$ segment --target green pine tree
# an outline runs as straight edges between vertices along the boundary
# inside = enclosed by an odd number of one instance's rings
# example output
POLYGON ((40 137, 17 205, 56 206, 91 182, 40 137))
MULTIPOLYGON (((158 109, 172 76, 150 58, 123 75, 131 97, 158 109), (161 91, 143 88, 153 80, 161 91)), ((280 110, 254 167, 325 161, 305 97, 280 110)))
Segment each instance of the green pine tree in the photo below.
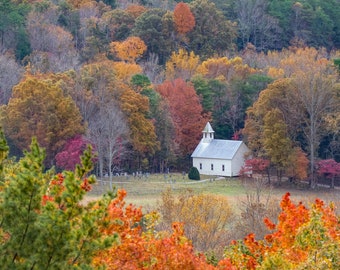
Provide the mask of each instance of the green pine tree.
POLYGON ((91 156, 91 148, 87 149, 82 158, 82 164, 78 166, 74 172, 67 171, 56 175, 53 170, 44 172, 43 162, 45 157, 45 151, 38 146, 36 139, 33 139, 30 150, 25 152, 25 156, 9 170, 11 173, 5 174, 4 178, 5 184, 0 193, 0 262, 2 269, 91 269, 91 261, 96 252, 110 246, 117 236, 104 236, 99 229, 109 224, 109 220, 104 222, 108 204, 113 197, 105 196, 102 200, 84 205, 81 202, 90 184, 94 182, 94 177, 86 177, 92 169, 91 156))

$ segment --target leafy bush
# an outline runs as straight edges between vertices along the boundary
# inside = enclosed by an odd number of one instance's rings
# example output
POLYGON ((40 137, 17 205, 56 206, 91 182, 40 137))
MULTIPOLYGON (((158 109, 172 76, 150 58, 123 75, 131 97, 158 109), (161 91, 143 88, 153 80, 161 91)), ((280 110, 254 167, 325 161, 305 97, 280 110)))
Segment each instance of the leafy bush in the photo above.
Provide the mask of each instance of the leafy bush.
POLYGON ((188 174, 189 179, 194 180, 200 180, 200 175, 198 169, 195 167, 191 167, 188 174))
POLYGON ((157 231, 166 231, 171 232, 171 224, 177 221, 184 224, 185 236, 191 240, 196 252, 209 253, 212 261, 214 256, 220 259, 223 254, 225 245, 233 239, 228 230, 233 219, 233 213, 227 197, 214 194, 195 194, 191 189, 184 190, 178 194, 169 189, 162 193, 162 198, 158 206, 158 210, 161 215, 161 221, 157 226, 157 231))

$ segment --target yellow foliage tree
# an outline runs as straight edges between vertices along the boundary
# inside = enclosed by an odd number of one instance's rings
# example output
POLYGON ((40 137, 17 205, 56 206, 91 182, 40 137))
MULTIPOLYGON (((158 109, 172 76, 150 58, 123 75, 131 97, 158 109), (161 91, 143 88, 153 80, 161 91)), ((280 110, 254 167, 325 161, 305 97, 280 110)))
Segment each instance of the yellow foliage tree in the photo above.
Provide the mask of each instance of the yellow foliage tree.
POLYGON ((159 143, 155 132, 155 128, 151 120, 147 118, 147 114, 149 111, 149 102, 148 98, 134 91, 126 86, 121 86, 125 88, 120 98, 122 111, 127 115, 129 126, 131 133, 132 144, 135 150, 141 155, 149 154, 153 155, 159 147, 159 143))
POLYGON ((81 123, 82 119, 78 108, 70 96, 65 95, 60 87, 56 84, 49 80, 40 79, 27 74, 26 78, 13 89, 13 94, 7 106, 3 107, 2 124, 4 126, 5 134, 21 149, 27 149, 33 136, 37 137, 40 144, 46 148, 47 156, 47 161, 51 162, 58 151, 60 150, 67 140, 77 134, 82 134, 84 129, 81 123))
POLYGON ((315 173, 315 160, 318 154, 318 148, 320 144, 320 139, 325 129, 325 118, 339 107, 339 100, 336 99, 338 78, 337 70, 333 67, 331 61, 325 58, 324 51, 306 47, 295 49, 281 61, 279 67, 283 69, 286 77, 291 77, 296 87, 294 99, 299 103, 299 107, 305 111, 302 119, 303 127, 303 132, 308 143, 307 147, 310 160, 310 166, 311 178, 310 185, 314 188, 318 182, 315 173))
POLYGON ((209 79, 217 79, 215 78, 223 79, 229 81, 236 76, 240 78, 244 78, 248 75, 255 72, 256 70, 243 63, 242 58, 237 57, 230 59, 226 57, 222 57, 220 58, 211 58, 203 62, 197 69, 197 73, 202 75, 209 79))
POLYGON ((228 234, 226 228, 231 219, 232 211, 228 201, 226 197, 213 194, 195 194, 188 190, 177 196, 170 190, 166 190, 162 195, 162 200, 158 210, 162 216, 162 224, 160 224, 160 228, 170 230, 172 222, 179 221, 184 223, 185 235, 191 240, 197 251, 202 252, 214 251, 217 254, 221 254, 223 248, 228 240, 228 234))
POLYGON ((267 74, 269 76, 275 79, 282 78, 284 77, 284 70, 281 68, 269 67, 267 74))
POLYGON ((200 61, 199 56, 196 56, 194 52, 189 53, 183 49, 181 49, 177 52, 179 53, 173 52, 170 58, 167 62, 166 65, 166 78, 170 80, 172 80, 178 78, 182 78, 183 80, 187 80, 191 78, 195 73, 200 61))
POLYGON ((147 49, 147 47, 144 42, 143 40, 138 37, 130 37, 125 40, 126 41, 118 42, 112 42, 110 45, 110 50, 119 58, 124 61, 131 63, 135 62, 138 58, 142 56, 147 49))
POLYGON ((130 82, 131 79, 133 75, 139 74, 142 73, 142 68, 138 65, 134 63, 130 62, 129 63, 123 62, 113 62, 112 65, 115 71, 116 78, 126 83, 130 82))

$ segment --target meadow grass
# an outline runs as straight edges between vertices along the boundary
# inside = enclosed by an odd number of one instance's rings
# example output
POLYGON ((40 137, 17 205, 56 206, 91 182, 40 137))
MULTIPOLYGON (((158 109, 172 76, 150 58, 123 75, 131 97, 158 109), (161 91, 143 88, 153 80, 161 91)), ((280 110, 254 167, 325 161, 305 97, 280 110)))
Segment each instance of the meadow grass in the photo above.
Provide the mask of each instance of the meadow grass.
MULTIPOLYGON (((244 188, 237 178, 229 179, 231 178, 221 178, 205 176, 200 177, 204 180, 199 181, 191 180, 185 175, 179 174, 152 174, 147 177, 119 176, 113 177, 112 185, 117 189, 125 189, 127 192, 127 202, 138 205, 150 207, 154 206, 161 197, 162 192, 170 188, 175 194, 187 189, 189 189, 196 193, 201 193, 203 192, 217 194, 228 196, 237 196, 245 192, 244 188)), ((95 199, 110 190, 110 183, 108 178, 103 179, 97 179, 97 183, 93 185, 91 192, 87 195, 87 199, 95 199)))
MULTIPOLYGON (((331 201, 335 203, 340 209, 340 190, 321 189, 313 190, 283 182, 280 186, 271 187, 265 186, 259 187, 252 178, 247 180, 236 178, 232 178, 216 177, 201 175, 202 180, 198 181, 188 179, 187 175, 174 173, 172 174, 152 174, 138 177, 128 176, 114 176, 112 184, 115 189, 125 189, 127 192, 126 202, 131 203, 137 206, 141 206, 147 210, 153 210, 157 208, 157 205, 161 198, 161 194, 168 189, 172 190, 174 194, 178 194, 184 190, 188 189, 195 193, 209 193, 221 195, 227 197, 233 207, 237 208, 241 201, 245 199, 250 193, 255 193, 259 191, 264 195, 269 195, 279 202, 286 192, 290 192, 292 200, 296 202, 302 201, 303 203, 307 204, 313 201, 317 198, 323 199, 327 203, 331 201)), ((108 178, 97 179, 97 183, 93 185, 92 189, 86 196, 85 201, 89 200, 93 200, 98 198, 110 190, 110 183, 108 178)))

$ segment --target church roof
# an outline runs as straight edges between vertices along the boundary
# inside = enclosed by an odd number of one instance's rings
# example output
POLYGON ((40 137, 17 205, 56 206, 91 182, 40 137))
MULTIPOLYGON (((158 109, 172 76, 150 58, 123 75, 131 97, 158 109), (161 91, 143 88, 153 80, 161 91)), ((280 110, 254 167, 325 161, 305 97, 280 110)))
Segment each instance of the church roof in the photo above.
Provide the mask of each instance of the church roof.
POLYGON ((243 142, 242 141, 230 140, 223 140, 215 139, 208 142, 203 141, 202 139, 192 154, 191 157, 196 158, 205 158, 226 159, 230 160, 232 159, 243 142))

